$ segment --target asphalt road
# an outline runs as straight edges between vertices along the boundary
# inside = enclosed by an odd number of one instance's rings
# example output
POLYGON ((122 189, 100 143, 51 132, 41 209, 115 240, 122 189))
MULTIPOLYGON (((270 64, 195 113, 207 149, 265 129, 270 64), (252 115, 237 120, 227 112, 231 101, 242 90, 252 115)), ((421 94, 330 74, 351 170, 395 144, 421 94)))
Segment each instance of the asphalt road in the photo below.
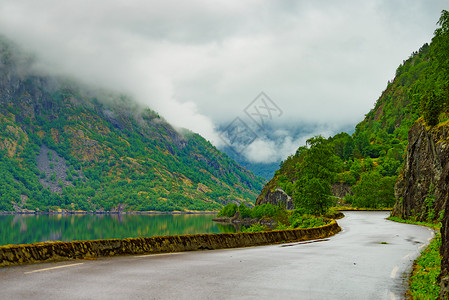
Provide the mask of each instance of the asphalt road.
POLYGON ((433 231, 423 227, 387 221, 388 212, 346 212, 346 217, 338 221, 344 231, 329 239, 289 244, 236 249, 179 253, 158 255, 132 256, 40 264, 0 269, 0 299, 6 299, 402 299, 406 288, 404 274, 410 270, 413 260, 433 236, 433 231))

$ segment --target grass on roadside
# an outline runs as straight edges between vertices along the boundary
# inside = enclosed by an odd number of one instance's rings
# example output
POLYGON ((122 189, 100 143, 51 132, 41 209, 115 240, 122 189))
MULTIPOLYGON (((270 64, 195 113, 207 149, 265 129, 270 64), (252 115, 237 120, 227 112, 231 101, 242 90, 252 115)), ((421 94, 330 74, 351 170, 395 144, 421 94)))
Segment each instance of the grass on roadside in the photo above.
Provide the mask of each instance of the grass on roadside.
MULTIPOLYGON (((434 299, 438 299, 440 288, 438 281, 438 277, 441 270, 441 259, 439 251, 441 244, 441 234, 438 232, 435 237, 421 254, 415 261, 413 266, 413 270, 409 280, 409 289, 407 296, 413 299, 423 299, 427 300, 434 299)), ((394 221, 404 223, 427 226, 436 229, 441 228, 441 223, 438 224, 406 220, 395 217, 390 217, 387 219, 394 221)))
POLYGON ((363 208, 348 206, 335 206, 330 209, 333 209, 339 211, 390 211, 393 209, 391 208, 363 208))
POLYGON ((398 217, 391 216, 386 219, 397 222, 410 224, 419 225, 430 227, 436 229, 440 229, 441 227, 441 223, 434 223, 422 222, 414 221, 410 220, 402 219, 398 217))
POLYGON ((441 258, 439 252, 441 244, 441 234, 437 233, 435 237, 428 246, 414 262, 413 271, 410 280, 410 286, 409 295, 414 299, 437 299, 440 292, 440 287, 437 279, 441 270, 441 258))

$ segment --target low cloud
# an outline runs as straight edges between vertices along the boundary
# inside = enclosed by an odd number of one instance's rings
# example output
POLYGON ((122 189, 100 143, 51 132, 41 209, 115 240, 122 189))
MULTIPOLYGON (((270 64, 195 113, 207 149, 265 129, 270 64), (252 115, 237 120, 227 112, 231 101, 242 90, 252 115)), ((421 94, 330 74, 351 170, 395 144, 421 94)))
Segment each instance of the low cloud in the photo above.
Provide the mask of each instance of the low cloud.
POLYGON ((305 141, 305 136, 288 136, 299 123, 326 124, 320 134, 332 127, 332 132, 356 124, 373 105, 388 81, 393 78, 397 66, 424 43, 429 42, 442 9, 447 8, 447 1, 439 0, 424 2, 419 0, 405 1, 372 0, 368 1, 345 0, 333 3, 328 1, 209 1, 203 0, 181 1, 119 1, 53 0, 31 1, 2 0, 0 4, 0 32, 26 49, 36 53, 51 72, 72 76, 86 83, 129 93, 142 103, 157 111, 175 126, 185 127, 201 134, 216 145, 222 145, 218 129, 241 114, 244 109, 261 91, 265 91, 284 112, 282 118, 273 120, 275 127, 288 133, 281 138, 261 137, 248 147, 245 155, 252 161, 269 160, 274 157, 283 159, 305 141))
POLYGON ((259 133, 258 137, 251 143, 244 147, 240 154, 245 157, 246 160, 252 163, 257 163, 268 164, 282 161, 290 155, 295 153, 299 146, 305 145, 307 139, 317 135, 322 135, 326 138, 337 133, 336 129, 328 126, 329 125, 322 125, 320 126, 311 126, 298 132, 298 129, 290 131, 284 129, 276 130, 273 132, 265 132, 268 134, 259 133))

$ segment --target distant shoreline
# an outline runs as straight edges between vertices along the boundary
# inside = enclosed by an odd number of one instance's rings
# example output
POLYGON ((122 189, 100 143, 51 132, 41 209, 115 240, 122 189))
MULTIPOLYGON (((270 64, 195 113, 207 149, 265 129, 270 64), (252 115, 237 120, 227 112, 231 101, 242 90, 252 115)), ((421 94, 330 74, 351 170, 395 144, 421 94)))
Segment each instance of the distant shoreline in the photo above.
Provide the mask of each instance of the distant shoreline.
POLYGON ((216 214, 219 212, 213 211, 174 211, 170 212, 154 211, 128 211, 96 212, 72 211, 62 211, 50 212, 30 211, 20 212, 0 211, 0 215, 187 215, 210 214, 216 214))

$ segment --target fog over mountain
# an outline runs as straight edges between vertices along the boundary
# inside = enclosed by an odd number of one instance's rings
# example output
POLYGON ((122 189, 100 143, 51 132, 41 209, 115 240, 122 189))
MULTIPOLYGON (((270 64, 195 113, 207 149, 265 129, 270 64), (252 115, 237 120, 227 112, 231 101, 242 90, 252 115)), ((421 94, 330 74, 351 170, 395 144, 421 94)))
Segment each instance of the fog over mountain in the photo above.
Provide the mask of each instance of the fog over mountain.
POLYGON ((42 69, 49 72, 72 76, 87 83, 132 94, 140 102, 157 111, 175 126, 185 127, 199 133, 221 148, 234 148, 247 161, 255 163, 280 161, 290 154, 311 135, 319 134, 328 135, 353 127, 373 105, 403 59, 431 39, 435 25, 442 9, 447 9, 447 2, 442 0, 419 0, 399 1, 377 0, 363 1, 349 0, 337 1, 207 1, 203 0, 181 1, 137 1, 101 0, 95 1, 75 0, 57 1, 53 0, 31 1, 0 0, 0 33, 39 57, 42 69), (242 128, 251 129, 249 138, 241 144, 233 146, 231 132, 223 134, 237 117, 242 128), (269 116, 261 126, 252 117, 256 114, 269 116), (254 102, 263 91, 271 102, 254 102))

